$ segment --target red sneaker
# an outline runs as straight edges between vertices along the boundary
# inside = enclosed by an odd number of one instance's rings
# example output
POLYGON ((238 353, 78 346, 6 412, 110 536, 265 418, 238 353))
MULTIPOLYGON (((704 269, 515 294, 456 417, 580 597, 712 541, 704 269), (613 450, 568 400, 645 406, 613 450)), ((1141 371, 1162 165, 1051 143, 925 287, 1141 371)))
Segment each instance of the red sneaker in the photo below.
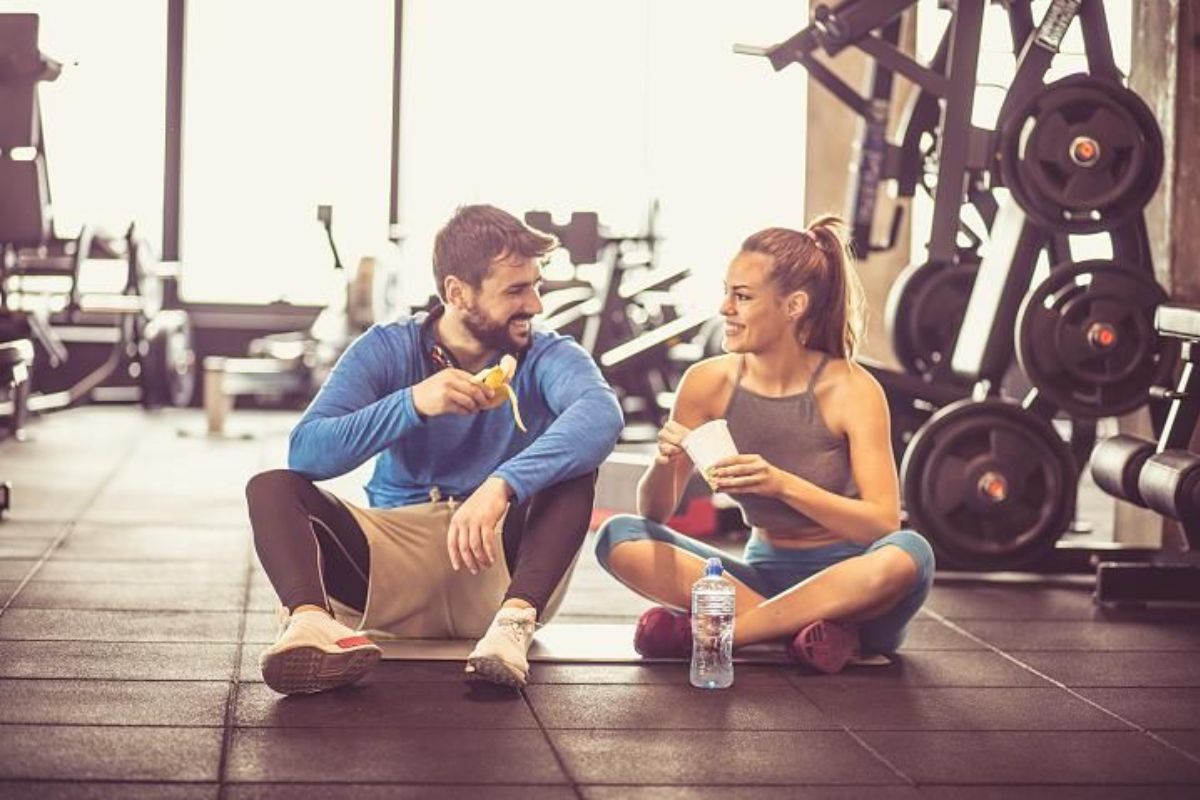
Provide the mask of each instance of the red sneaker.
POLYGON ((643 613, 639 619, 634 637, 634 648, 641 656, 657 658, 690 658, 692 649, 691 615, 681 612, 675 612, 663 607, 654 607, 643 613))
POLYGON ((826 674, 835 674, 841 671, 850 660, 860 655, 860 641, 857 627, 851 624, 820 620, 810 624, 799 631, 788 646, 788 651, 796 660, 826 674))

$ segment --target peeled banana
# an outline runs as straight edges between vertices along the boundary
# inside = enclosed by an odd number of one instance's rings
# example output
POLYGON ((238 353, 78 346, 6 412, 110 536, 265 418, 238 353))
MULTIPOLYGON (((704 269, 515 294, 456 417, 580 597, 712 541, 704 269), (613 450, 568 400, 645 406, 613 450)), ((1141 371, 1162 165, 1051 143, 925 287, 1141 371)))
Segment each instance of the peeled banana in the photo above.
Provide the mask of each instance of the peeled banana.
POLYGON ((504 354, 497 365, 483 369, 472 377, 473 382, 489 387, 494 390, 495 395, 484 408, 491 409, 497 408, 504 403, 506 399, 510 402, 515 423, 518 428, 523 432, 527 430, 521 418, 516 394, 509 384, 515 372, 517 365, 516 359, 512 355, 504 354))

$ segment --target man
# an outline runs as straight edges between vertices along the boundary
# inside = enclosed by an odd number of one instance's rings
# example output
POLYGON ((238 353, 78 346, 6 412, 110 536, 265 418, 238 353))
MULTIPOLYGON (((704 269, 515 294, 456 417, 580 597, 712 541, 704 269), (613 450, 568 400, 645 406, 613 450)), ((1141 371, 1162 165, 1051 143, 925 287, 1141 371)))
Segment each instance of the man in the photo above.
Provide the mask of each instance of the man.
POLYGON ((357 629, 402 638, 480 637, 465 668, 479 677, 511 686, 524 686, 528 672, 527 654, 536 622, 552 616, 585 536, 591 515, 596 470, 615 444, 623 422, 619 404, 589 355, 574 340, 531 327, 531 318, 543 309, 538 294, 541 261, 559 243, 493 206, 461 207, 436 236, 433 264, 441 305, 432 311, 371 328, 348 348, 290 436, 288 469, 258 474, 247 485, 249 513, 260 560, 289 615, 286 629, 259 659, 266 683, 281 694, 321 691, 357 681, 376 664, 382 651, 357 629), (344 474, 379 455, 366 489, 370 508, 360 508, 312 484, 344 474), (498 404, 497 389, 472 377, 509 354, 519 363, 510 381, 527 431, 518 428, 508 403, 498 404))

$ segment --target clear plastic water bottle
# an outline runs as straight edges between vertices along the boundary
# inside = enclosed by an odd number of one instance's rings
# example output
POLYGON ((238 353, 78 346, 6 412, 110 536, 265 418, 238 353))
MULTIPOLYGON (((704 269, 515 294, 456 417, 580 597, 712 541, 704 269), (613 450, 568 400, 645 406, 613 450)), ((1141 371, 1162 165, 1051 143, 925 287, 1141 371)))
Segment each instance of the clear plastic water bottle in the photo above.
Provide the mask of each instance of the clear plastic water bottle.
POLYGON ((733 682, 733 669, 732 650, 735 608, 735 586, 724 575, 720 559, 714 557, 708 560, 704 576, 694 584, 692 591, 692 623, 693 645, 690 676, 690 683, 697 688, 716 689, 728 688, 733 682))

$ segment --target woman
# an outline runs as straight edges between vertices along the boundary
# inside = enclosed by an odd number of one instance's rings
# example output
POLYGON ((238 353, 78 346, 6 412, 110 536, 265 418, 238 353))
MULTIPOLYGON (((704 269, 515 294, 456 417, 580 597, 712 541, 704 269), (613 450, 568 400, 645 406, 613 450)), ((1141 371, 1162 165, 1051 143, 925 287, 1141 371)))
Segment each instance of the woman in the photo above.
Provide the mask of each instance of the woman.
POLYGON ((710 556, 720 557, 738 592, 734 646, 789 638, 792 656, 822 672, 835 673, 856 656, 895 651, 933 584, 934 558, 928 542, 914 531, 900 530, 900 506, 886 398, 875 378, 851 360, 857 342, 861 293, 838 218, 824 215, 803 232, 773 227, 750 236, 728 268, 723 303, 726 354, 693 364, 681 381, 671 418, 659 433, 657 458, 638 483, 638 515, 612 517, 599 531, 596 556, 607 570, 635 591, 661 604, 641 616, 634 645, 643 656, 687 656, 691 651, 690 590, 710 556), (717 462, 710 476, 714 489, 728 494, 739 504, 752 532, 741 560, 664 527, 694 467, 681 445, 690 430, 718 417, 726 419, 740 454, 717 462))

